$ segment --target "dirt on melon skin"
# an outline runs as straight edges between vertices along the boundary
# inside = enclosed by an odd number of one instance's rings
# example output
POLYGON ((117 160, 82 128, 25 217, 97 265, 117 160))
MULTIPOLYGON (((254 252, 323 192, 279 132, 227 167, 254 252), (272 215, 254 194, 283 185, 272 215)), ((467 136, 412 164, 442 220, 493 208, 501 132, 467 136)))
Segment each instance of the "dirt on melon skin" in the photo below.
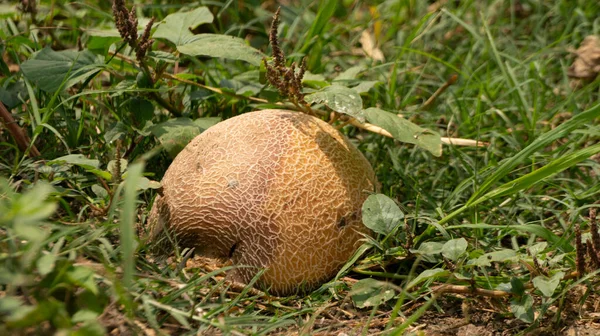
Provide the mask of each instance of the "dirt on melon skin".
POLYGON ((239 267, 230 274, 236 281, 249 282, 261 268, 267 269, 257 283, 259 287, 277 295, 287 295, 311 290, 333 277, 361 243, 362 233, 370 233, 362 223, 360 209, 369 192, 375 191, 377 183, 371 166, 361 153, 340 133, 324 121, 302 113, 280 110, 264 110, 244 114, 219 123, 195 138, 175 159, 164 176, 162 196, 157 196, 149 218, 150 236, 153 241, 164 241, 157 245, 166 247, 164 229, 172 233, 180 247, 195 247, 196 253, 215 258, 230 259, 234 265, 248 265, 253 267, 239 267))

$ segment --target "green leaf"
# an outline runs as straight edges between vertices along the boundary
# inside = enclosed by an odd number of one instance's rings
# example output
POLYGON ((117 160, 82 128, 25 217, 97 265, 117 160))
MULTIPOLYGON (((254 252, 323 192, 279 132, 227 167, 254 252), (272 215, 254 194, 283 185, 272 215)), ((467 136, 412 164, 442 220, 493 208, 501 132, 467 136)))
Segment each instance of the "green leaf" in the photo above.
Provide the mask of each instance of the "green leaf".
POLYGON ((351 88, 354 89, 356 91, 360 93, 366 93, 372 88, 376 85, 380 83, 379 81, 360 81, 359 84, 351 88))
POLYGON ((96 319, 99 315, 98 313, 90 310, 85 309, 81 309, 76 312, 72 317, 72 322, 75 323, 90 321, 92 321, 96 319))
POLYGON ((88 30, 89 37, 86 44, 87 49, 96 51, 103 54, 107 52, 110 47, 113 43, 121 41, 122 39, 117 29, 105 30, 94 30, 88 30))
POLYGON ((99 168, 100 164, 99 160, 93 159, 89 159, 81 154, 72 154, 60 157, 48 162, 48 164, 55 164, 66 163, 71 165, 75 165, 79 166, 83 168, 99 168))
POLYGON ((371 307, 381 305, 394 297, 395 291, 389 287, 386 283, 371 278, 368 278, 357 281, 353 286, 349 294, 355 305, 359 308, 371 307))
POLYGON ((259 50, 253 48, 247 44, 245 40, 233 36, 214 34, 200 34, 193 37, 188 43, 178 46, 177 50, 182 53, 192 56, 207 56, 217 58, 221 58, 244 61, 257 66, 260 65, 264 56, 259 50))
POLYGON ((334 82, 339 81, 343 81, 341 82, 347 81, 354 80, 361 71, 365 70, 365 67, 361 65, 357 66, 354 66, 349 68, 340 74, 333 80, 334 82))
POLYGON ((49 274, 54 268, 54 267, 56 260, 56 255, 55 255, 51 253, 44 255, 38 259, 36 263, 38 271, 42 276, 49 274))
POLYGON ((169 15, 159 24, 152 37, 155 38, 163 38, 172 42, 177 46, 183 45, 189 42, 195 35, 190 31, 202 24, 208 23, 212 23, 214 19, 213 15, 207 7, 200 7, 192 11, 175 13, 169 15))
POLYGON ((47 47, 42 50, 31 59, 25 62, 21 65, 21 69, 26 77, 37 85, 41 89, 48 92, 57 92, 64 80, 66 82, 62 89, 63 91, 76 83, 85 79, 100 69, 104 68, 103 58, 87 50, 79 52, 72 50, 66 50, 57 52, 47 47))
POLYGON ((373 124, 378 126, 388 131, 397 140, 402 142, 414 144, 429 151, 435 156, 441 156, 442 152, 442 146, 441 137, 438 133, 421 127, 409 121, 394 114, 378 108, 370 108, 363 110, 367 120, 373 124))
POLYGON ((222 120, 221 119, 220 117, 205 117, 203 118, 199 118, 193 121, 195 125, 199 126, 201 129, 205 130, 213 126, 222 120))
POLYGON ((156 181, 151 180, 145 177, 141 177, 138 184, 137 188, 138 190, 157 189, 161 187, 161 183, 156 181))
POLYGON ((503 250, 491 252, 483 255, 478 258, 473 260, 469 260, 468 264, 478 266, 491 266, 491 262, 502 262, 512 260, 516 257, 516 251, 508 249, 503 249, 503 250))
POLYGON ((381 234, 386 235, 390 234, 397 225, 402 222, 404 215, 396 203, 390 198, 382 194, 375 194, 369 196, 362 206, 362 217, 364 225, 366 226, 375 232, 381 234))
POLYGON ((530 295, 526 295, 518 299, 512 299, 510 307, 515 317, 527 323, 533 323, 534 319, 533 299, 530 295))
POLYGON ((548 243, 546 242, 540 242, 529 247, 529 252, 530 252, 532 256, 536 256, 547 248, 548 243))
POLYGON ((70 320, 66 311, 64 304, 52 298, 49 299, 41 302, 34 306, 22 306, 12 312, 5 320, 7 326, 14 328, 24 328, 38 325, 45 321, 52 320, 55 327, 70 327, 70 320))
POLYGON ((14 200, 9 214, 12 218, 13 223, 13 227, 15 234, 23 239, 31 241, 40 241, 44 239, 48 233, 46 229, 42 229, 41 225, 49 216, 55 212, 57 205, 53 202, 46 200, 50 194, 55 191, 51 185, 45 182, 38 182, 29 190, 15 199, 14 200))
POLYGON ((440 254, 443 250, 444 244, 439 242, 425 242, 421 244, 420 244, 418 249, 411 249, 411 252, 416 254, 423 255, 433 255, 440 254))
MULTIPOLYGON (((107 166, 106 170, 112 175, 113 175, 116 169, 116 165, 117 161, 115 160, 111 160, 107 165, 107 166)), ((119 160, 120 164, 120 173, 122 176, 127 169, 128 165, 128 161, 125 159, 120 158, 122 159, 119 160)))
POLYGON ((69 336, 102 336, 107 334, 105 328, 96 320, 89 320, 78 329, 69 334, 69 336))
POLYGON ((172 158, 173 158, 195 137, 201 133, 204 129, 199 126, 190 119, 188 118, 175 118, 154 126, 150 130, 158 139, 159 141, 172 158))
POLYGON ((104 138, 106 142, 111 143, 116 140, 121 139, 123 139, 127 134, 129 130, 127 126, 123 122, 119 121, 118 122, 114 124, 115 125, 104 134, 104 138))
POLYGON ((362 109, 362 99, 356 90, 339 85, 330 85, 317 92, 305 96, 305 100, 309 103, 313 104, 318 103, 323 103, 334 111, 352 116, 362 122, 364 122, 365 116, 362 109))
POLYGON ((10 313, 14 311, 23 305, 23 300, 19 297, 10 296, 0 297, 0 314, 5 314, 10 313))
POLYGON ((468 244, 465 238, 459 238, 457 239, 453 239, 445 243, 442 248, 442 255, 448 259, 452 261, 458 260, 460 256, 464 254, 467 248, 468 244))
POLYGON ((442 276, 448 275, 449 273, 450 272, 441 268, 436 268, 434 269, 426 270, 424 271, 415 278, 408 284, 406 288, 407 290, 424 281, 431 278, 436 278, 442 276))
POLYGON ((62 164, 66 163, 72 165, 78 166, 84 169, 88 172, 93 174, 106 180, 111 180, 113 175, 109 172, 99 169, 100 162, 95 159, 87 159, 84 155, 80 154, 69 154, 71 155, 62 156, 47 163, 50 164, 62 164))
POLYGON ((70 283, 74 285, 79 286, 88 290, 95 295, 99 294, 98 293, 98 289, 96 283, 94 279, 94 273, 91 269, 81 266, 70 266, 66 273, 66 276, 70 283))
POLYGON ((523 282, 518 278, 513 276, 510 280, 510 292, 516 295, 517 296, 521 296, 525 294, 525 286, 523 282))
POLYGON ((558 272, 551 277, 541 276, 536 277, 532 280, 534 287, 538 289, 543 295, 547 297, 551 297, 558 286, 560 282, 564 276, 564 272, 558 272))
POLYGON ((5 86, 0 88, 0 100, 9 110, 21 104, 23 100, 28 100, 28 93, 25 85, 23 81, 19 81, 17 82, 11 82, 3 84, 5 86))

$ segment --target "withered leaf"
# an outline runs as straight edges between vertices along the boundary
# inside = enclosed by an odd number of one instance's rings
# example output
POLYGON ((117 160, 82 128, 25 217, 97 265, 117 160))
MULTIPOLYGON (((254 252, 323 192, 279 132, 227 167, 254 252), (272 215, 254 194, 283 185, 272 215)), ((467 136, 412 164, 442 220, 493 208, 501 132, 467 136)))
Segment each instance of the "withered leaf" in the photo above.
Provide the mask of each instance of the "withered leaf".
POLYGON ((576 56, 575 60, 568 70, 567 75, 573 79, 586 80, 594 80, 600 72, 600 39, 598 36, 588 35, 582 42, 579 47, 574 53, 576 56))

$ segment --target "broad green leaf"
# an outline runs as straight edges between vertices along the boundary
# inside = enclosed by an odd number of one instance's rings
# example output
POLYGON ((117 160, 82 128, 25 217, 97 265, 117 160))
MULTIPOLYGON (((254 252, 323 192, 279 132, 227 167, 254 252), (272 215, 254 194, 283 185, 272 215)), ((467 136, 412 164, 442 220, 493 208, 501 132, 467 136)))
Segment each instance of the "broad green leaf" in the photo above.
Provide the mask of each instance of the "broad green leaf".
POLYGON ((75 165, 79 166, 83 168, 99 168, 100 163, 99 160, 93 159, 89 159, 81 154, 72 154, 60 157, 48 162, 48 164, 53 164, 66 163, 71 165, 75 165))
POLYGON ((95 184, 90 187, 96 196, 102 199, 106 199, 110 196, 109 195, 106 189, 103 187, 97 184, 95 184))
POLYGON ((134 97, 127 102, 126 106, 127 110, 130 114, 130 118, 134 126, 140 129, 143 129, 147 122, 151 121, 154 116, 154 106, 151 102, 146 99, 138 97, 134 97))
POLYGON ((33 57, 22 64, 21 69, 26 77, 37 85, 41 89, 48 92, 55 92, 60 88, 63 81, 67 81, 62 88, 63 91, 76 83, 83 80, 105 66, 103 62, 103 58, 87 50, 79 52, 72 50, 66 50, 57 52, 47 47, 42 50, 33 57))
POLYGON ((307 70, 302 79, 302 83, 305 88, 321 89, 330 85, 330 84, 323 75, 319 74, 314 74, 308 71, 307 70))
POLYGON ((22 298, 18 297, 10 296, 5 296, 0 298, 0 313, 4 315, 13 311, 14 311, 24 304, 22 298))
POLYGON ((442 146, 441 137, 438 133, 421 127, 409 121, 394 114, 378 108, 368 108, 363 111, 366 117, 369 122, 386 130, 398 141, 414 144, 429 151, 435 156, 441 156, 442 152, 442 146))
POLYGON ((407 290, 424 281, 431 278, 436 278, 442 276, 444 276, 450 274, 449 271, 445 270, 441 268, 434 268, 436 269, 432 269, 426 270, 424 271, 415 278, 408 284, 406 288, 407 290))
POLYGON ((203 129, 188 118, 175 118, 154 126, 150 130, 158 139, 159 141, 172 158, 173 158, 195 137, 201 133, 203 129))
POLYGON ((318 103, 323 103, 334 111, 348 115, 357 119, 362 122, 364 122, 365 116, 362 109, 362 105, 363 103, 359 93, 353 89, 338 85, 330 85, 321 90, 305 96, 305 100, 309 103, 313 104, 318 103))
POLYGON ((111 143, 116 140, 124 138, 128 132, 128 128, 123 122, 119 121, 115 123, 113 127, 107 131, 104 135, 104 140, 109 143, 111 143))
POLYGON ((370 278, 362 279, 355 283, 349 293, 355 305, 359 308, 371 307, 381 305, 394 297, 395 291, 389 287, 386 283, 370 278))
POLYGON ((391 233, 395 227, 401 223, 404 215, 396 203, 390 198, 382 194, 375 194, 369 196, 362 206, 362 217, 364 225, 366 226, 375 232, 380 234, 387 235, 391 233))
POLYGON ((154 38, 163 38, 173 42, 176 46, 180 46, 189 42, 195 37, 191 30, 192 30, 202 24, 208 23, 212 23, 214 19, 213 15, 207 7, 200 7, 192 11, 174 13, 169 15, 160 23, 152 36, 154 38))
POLYGON ((533 299, 530 295, 525 295, 518 299, 513 299, 510 306, 511 310, 515 317, 527 323, 533 323, 534 320, 533 299))
MULTIPOLYGON (((33 223, 20 222, 16 219, 13 229, 15 234, 19 237, 27 241, 39 242, 43 240, 48 236, 48 232, 40 228, 39 225, 36 225, 33 223)), ((52 205, 49 205, 48 208, 52 209, 53 213, 56 207, 56 206, 52 205)))
POLYGON ((117 29, 112 29, 110 30, 90 30, 89 33, 90 35, 87 41, 86 45, 87 49, 92 50, 99 52, 104 53, 108 50, 113 43, 121 41, 122 39, 117 29))
POLYGON ((97 312, 85 309, 81 309, 76 312, 72 317, 72 322, 75 323, 90 321, 95 320, 99 315, 97 312))
POLYGON ((9 110, 21 104, 23 100, 28 100, 28 93, 25 85, 23 81, 19 81, 17 82, 10 82, 5 84, 4 83, 5 87, 0 87, 0 100, 9 110))
POLYGON ((52 214, 56 211, 57 205, 53 202, 47 201, 48 196, 55 190, 51 185, 45 182, 37 182, 35 186, 23 194, 15 200, 12 206, 12 210, 8 216, 12 215, 13 229, 16 235, 28 241, 42 241, 48 234, 48 230, 42 228, 41 224, 52 214))
POLYGON ((66 163, 70 165, 75 165, 80 167, 84 169, 88 172, 109 181, 112 179, 112 173, 102 170, 98 168, 100 164, 98 160, 86 158, 83 154, 71 154, 52 160, 47 164, 62 164, 66 163))
POLYGON ((530 252, 532 256, 536 256, 547 248, 548 243, 546 242, 540 242, 529 247, 529 252, 530 252))
POLYGON ((148 52, 147 57, 151 58, 157 62, 161 61, 167 63, 174 63, 178 61, 177 57, 171 53, 159 50, 156 50, 148 52))
POLYGON ((444 243, 436 242, 425 242, 421 244, 420 244, 418 249, 411 249, 411 252, 416 254, 423 255, 434 255, 439 254, 443 251, 444 243))
MULTIPOLYGON (((107 165, 107 166, 106 170, 113 176, 116 169, 117 161, 115 160, 111 160, 107 165)), ((127 170, 128 162, 126 159, 122 159, 121 157, 120 162, 120 174, 122 175, 127 170)))
POLYGON ((137 185, 138 190, 157 189, 161 187, 161 183, 156 181, 151 180, 145 177, 141 177, 139 180, 138 187, 137 185))
POLYGON ((193 121, 195 125, 196 125, 205 130, 213 126, 222 120, 221 119, 220 117, 205 117, 203 118, 199 118, 193 121))
POLYGON ((538 289, 543 295, 547 297, 551 297, 558 286, 560 282, 564 276, 564 272, 558 272, 551 277, 541 276, 536 277, 532 280, 534 287, 538 289))
POLYGON ((38 259, 36 263, 39 274, 43 276, 51 272, 54 268, 54 267, 56 260, 56 255, 55 255, 51 253, 44 255, 38 259))
POLYGON ((467 248, 468 244, 465 238, 459 238, 457 239, 453 239, 445 243, 442 248, 442 255, 448 259, 452 261, 458 260, 460 256, 464 254, 467 248))
POLYGON ((376 85, 380 83, 379 81, 362 81, 357 85, 351 88, 360 93, 366 93, 372 88, 376 85))
POLYGON ((248 45, 243 39, 226 35, 210 34, 195 35, 188 43, 177 46, 179 52, 192 56, 207 56, 211 57, 245 61, 254 65, 259 66, 264 56, 260 51, 248 45))
POLYGON ((81 266, 70 266, 66 273, 66 276, 72 284, 82 287, 88 290, 95 295, 99 294, 98 293, 98 289, 96 283, 94 279, 94 273, 91 269, 81 266))
POLYGON ((356 79, 357 75, 362 71, 366 68, 365 67, 361 65, 357 66, 354 66, 349 68, 340 74, 333 80, 334 82, 338 81, 342 81, 342 82, 356 79))
POLYGON ((491 266, 491 262, 503 262, 515 259, 516 257, 516 251, 508 249, 503 249, 503 250, 487 253, 483 255, 476 259, 469 260, 468 264, 478 266, 491 266))
POLYGON ((62 328, 70 326, 70 320, 64 304, 51 297, 49 299, 41 301, 36 305, 32 306, 22 306, 11 312, 11 314, 5 318, 6 326, 13 328, 22 328, 38 326, 40 324, 45 321, 52 320, 55 327, 62 328))
MULTIPOLYGON (((89 320, 76 330, 71 332, 68 336, 102 336, 107 334, 107 333, 103 325, 99 323, 97 319, 89 320)), ((76 313, 74 317, 78 314, 76 313)))
POLYGON ((525 286, 523 282, 518 278, 513 276, 510 280, 510 292, 516 295, 517 296, 522 296, 525 292, 525 286))

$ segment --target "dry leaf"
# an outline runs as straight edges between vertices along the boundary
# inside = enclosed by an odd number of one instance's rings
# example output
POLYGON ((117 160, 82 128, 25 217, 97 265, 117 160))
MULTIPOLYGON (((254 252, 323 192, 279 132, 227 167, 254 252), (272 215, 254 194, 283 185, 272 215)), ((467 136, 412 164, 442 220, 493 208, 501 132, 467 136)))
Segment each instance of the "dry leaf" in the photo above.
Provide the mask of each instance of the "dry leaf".
POLYGON ((591 34, 585 38, 579 47, 574 53, 577 57, 567 72, 568 76, 574 79, 571 83, 571 87, 577 87, 581 85, 583 81, 591 81, 595 79, 600 72, 600 38, 591 34))
POLYGON ((376 45, 374 38, 372 34, 371 35, 367 30, 363 31, 359 40, 362 46, 363 51, 371 58, 376 61, 384 61, 385 59, 383 53, 376 45))

